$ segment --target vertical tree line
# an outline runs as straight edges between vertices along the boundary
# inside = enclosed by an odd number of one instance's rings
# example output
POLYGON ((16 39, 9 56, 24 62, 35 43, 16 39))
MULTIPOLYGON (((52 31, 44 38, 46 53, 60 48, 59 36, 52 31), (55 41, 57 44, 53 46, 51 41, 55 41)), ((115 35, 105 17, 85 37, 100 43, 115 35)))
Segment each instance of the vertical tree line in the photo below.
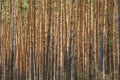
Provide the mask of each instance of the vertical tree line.
POLYGON ((119 80, 120 78, 120 21, 120 1, 118 0, 60 0, 0 0, 0 80, 119 80))

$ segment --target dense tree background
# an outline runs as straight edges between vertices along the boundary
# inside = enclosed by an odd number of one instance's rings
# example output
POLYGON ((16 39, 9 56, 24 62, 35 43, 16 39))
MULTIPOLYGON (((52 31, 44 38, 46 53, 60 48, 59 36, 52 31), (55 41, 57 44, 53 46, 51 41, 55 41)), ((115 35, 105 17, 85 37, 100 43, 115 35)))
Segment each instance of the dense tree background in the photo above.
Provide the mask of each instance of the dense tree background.
POLYGON ((120 78, 120 0, 0 0, 0 80, 119 80, 120 78))

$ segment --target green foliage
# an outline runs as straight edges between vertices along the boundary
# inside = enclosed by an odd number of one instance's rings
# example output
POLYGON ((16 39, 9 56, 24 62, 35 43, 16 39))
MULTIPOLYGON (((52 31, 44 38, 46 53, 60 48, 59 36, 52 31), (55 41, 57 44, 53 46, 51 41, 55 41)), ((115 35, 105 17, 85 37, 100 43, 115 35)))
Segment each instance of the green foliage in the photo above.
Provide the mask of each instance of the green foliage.
POLYGON ((28 10, 28 4, 26 0, 23 0, 22 3, 22 8, 28 10))
POLYGON ((0 3, 4 3, 4 0, 0 0, 0 3))
POLYGON ((107 42, 108 45, 112 45, 114 41, 111 39, 110 38, 107 42))

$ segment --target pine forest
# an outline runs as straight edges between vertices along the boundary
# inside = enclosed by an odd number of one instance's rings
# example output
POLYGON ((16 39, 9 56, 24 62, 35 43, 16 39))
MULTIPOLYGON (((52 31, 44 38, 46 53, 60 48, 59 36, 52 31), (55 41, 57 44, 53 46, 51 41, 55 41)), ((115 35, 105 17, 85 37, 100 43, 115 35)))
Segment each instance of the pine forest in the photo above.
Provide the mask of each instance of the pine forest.
POLYGON ((120 0, 0 0, 0 80, 120 80, 120 0))

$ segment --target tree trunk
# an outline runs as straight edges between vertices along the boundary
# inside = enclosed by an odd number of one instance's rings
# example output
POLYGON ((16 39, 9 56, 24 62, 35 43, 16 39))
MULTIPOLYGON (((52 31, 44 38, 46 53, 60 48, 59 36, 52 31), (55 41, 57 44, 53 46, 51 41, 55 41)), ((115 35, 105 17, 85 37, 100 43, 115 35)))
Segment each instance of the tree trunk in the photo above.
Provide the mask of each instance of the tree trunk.
POLYGON ((104 1, 103 0, 99 2, 101 3, 99 4, 100 6, 100 16, 99 14, 100 20, 100 25, 99 23, 100 27, 99 25, 100 29, 100 46, 99 59, 99 72, 100 70, 99 74, 100 72, 99 76, 99 80, 104 80, 104 66, 103 68, 104 64, 104 47, 103 38, 104 32, 103 34, 104 28, 103 18, 104 12, 104 8, 103 3, 104 1))
POLYGON ((119 34, 119 66, 118 69, 119 67, 118 71, 119 75, 118 79, 120 79, 120 0, 118 0, 118 28, 119 32, 118 30, 119 34))

